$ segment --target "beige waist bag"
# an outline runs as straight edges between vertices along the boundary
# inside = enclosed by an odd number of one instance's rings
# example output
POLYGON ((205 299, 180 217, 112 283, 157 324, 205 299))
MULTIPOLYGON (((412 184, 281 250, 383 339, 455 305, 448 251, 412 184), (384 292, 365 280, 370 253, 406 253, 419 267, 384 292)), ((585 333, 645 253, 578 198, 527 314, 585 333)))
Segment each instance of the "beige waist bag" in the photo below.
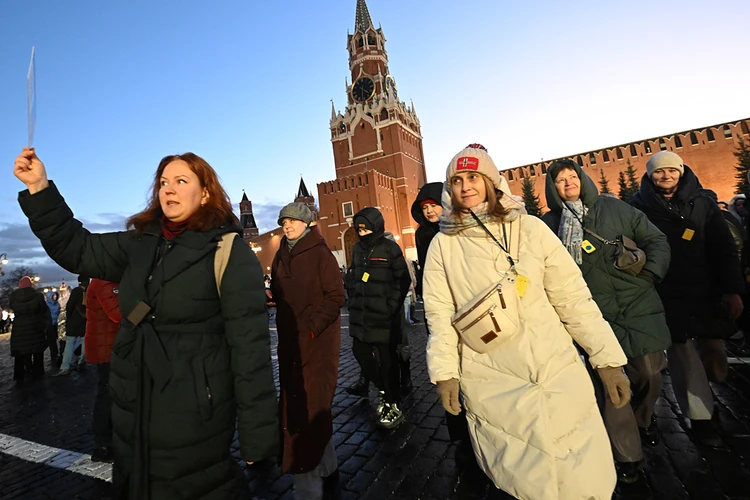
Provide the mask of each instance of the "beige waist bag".
POLYGON ((520 323, 519 316, 520 299, 515 284, 515 279, 517 275, 514 265, 518 258, 520 234, 520 219, 510 222, 510 242, 503 224, 503 231, 506 242, 505 246, 501 245, 488 229, 479 221, 484 229, 507 255, 510 267, 498 282, 488 287, 460 308, 452 317, 452 324, 459 336, 462 343, 482 355, 499 346, 512 337, 518 332, 520 323))

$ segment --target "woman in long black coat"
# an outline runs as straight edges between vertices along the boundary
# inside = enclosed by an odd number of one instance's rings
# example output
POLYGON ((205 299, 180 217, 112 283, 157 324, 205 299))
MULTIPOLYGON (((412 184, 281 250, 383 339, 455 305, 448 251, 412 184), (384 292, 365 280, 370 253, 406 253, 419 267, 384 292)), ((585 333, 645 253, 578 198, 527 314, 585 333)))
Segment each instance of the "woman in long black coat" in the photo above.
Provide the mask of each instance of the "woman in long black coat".
POLYGON ((16 160, 14 173, 29 189, 19 194, 20 205, 49 255, 67 271, 120 283, 119 301, 124 320, 112 347, 110 380, 115 459, 114 476, 115 498, 135 500, 186 499, 205 500, 250 499, 250 490, 230 450, 237 421, 241 458, 251 462, 276 455, 278 444, 276 408, 262 272, 258 260, 245 242, 235 237, 223 279, 218 285, 213 273, 217 246, 223 234, 240 232, 228 198, 210 165, 193 153, 164 157, 158 167, 147 209, 128 220, 129 231, 92 235, 76 220, 34 151, 25 148, 16 160))
POLYGON ((23 277, 19 283, 19 288, 12 292, 10 296, 10 307, 15 315, 10 341, 11 355, 15 358, 14 365, 14 379, 18 385, 23 385, 25 378, 25 364, 33 365, 32 373, 35 379, 44 375, 43 354, 47 346, 46 337, 47 328, 51 320, 50 311, 42 294, 34 289, 30 277, 23 277))
POLYGON ((278 222, 285 234, 273 263, 271 288, 277 311, 279 376, 281 392, 279 401, 283 450, 281 459, 282 471, 295 474, 295 497, 312 500, 322 498, 325 485, 335 490, 335 481, 338 474, 336 453, 332 440, 332 404, 338 376, 340 341, 340 310, 344 303, 344 289, 337 262, 316 226, 310 226, 313 216, 308 207, 300 203, 292 203, 281 209, 278 222))

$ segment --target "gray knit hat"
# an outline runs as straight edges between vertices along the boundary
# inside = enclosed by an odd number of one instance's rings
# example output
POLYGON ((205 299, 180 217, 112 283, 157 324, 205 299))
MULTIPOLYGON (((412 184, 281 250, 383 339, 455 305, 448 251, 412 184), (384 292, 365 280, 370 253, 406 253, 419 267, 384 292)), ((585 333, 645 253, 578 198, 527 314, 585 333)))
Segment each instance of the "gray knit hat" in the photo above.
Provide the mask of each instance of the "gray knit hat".
POLYGON ((680 176, 684 175, 684 167, 683 162, 680 156, 670 151, 660 151, 652 156, 647 163, 646 168, 648 176, 650 179, 654 171, 667 168, 674 168, 680 172, 680 176))
POLYGON ((288 218, 302 221, 309 225, 313 220, 313 214, 307 205, 302 203, 290 203, 281 209, 278 219, 278 225, 281 226, 283 219, 288 218))

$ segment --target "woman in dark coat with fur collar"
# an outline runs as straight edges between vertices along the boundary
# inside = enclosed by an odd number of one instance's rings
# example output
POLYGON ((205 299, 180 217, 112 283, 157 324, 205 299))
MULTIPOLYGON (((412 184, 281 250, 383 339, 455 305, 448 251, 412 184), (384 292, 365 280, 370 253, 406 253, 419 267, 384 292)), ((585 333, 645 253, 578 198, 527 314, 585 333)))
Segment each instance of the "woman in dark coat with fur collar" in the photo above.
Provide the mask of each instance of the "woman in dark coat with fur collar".
POLYGON ((338 376, 340 341, 340 310, 344 303, 344 289, 337 262, 316 226, 310 226, 314 216, 304 203, 291 203, 280 211, 278 222, 285 234, 272 266, 271 292, 277 305, 278 349, 280 389, 279 408, 283 446, 281 461, 282 472, 295 474, 295 494, 296 498, 313 499, 322 498, 324 489, 335 489, 338 475, 337 459, 332 439, 332 404, 338 376))

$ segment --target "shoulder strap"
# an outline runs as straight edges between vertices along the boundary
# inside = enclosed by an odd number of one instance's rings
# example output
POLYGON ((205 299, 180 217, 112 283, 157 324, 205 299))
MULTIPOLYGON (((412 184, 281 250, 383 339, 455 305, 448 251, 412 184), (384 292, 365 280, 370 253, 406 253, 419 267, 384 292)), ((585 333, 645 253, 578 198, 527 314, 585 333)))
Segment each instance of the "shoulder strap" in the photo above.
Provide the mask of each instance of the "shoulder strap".
POLYGON ((214 271, 216 284, 219 295, 221 298, 221 285, 224 273, 226 269, 229 260, 234 239, 237 234, 233 232, 222 235, 221 241, 218 243, 214 261, 214 271))
POLYGON ((508 241, 506 234, 505 223, 501 224, 505 238, 506 246, 503 246, 485 225, 476 215, 472 210, 468 210, 475 220, 491 238, 508 256, 511 267, 519 260, 520 242, 520 216, 510 223, 510 241, 508 241))

